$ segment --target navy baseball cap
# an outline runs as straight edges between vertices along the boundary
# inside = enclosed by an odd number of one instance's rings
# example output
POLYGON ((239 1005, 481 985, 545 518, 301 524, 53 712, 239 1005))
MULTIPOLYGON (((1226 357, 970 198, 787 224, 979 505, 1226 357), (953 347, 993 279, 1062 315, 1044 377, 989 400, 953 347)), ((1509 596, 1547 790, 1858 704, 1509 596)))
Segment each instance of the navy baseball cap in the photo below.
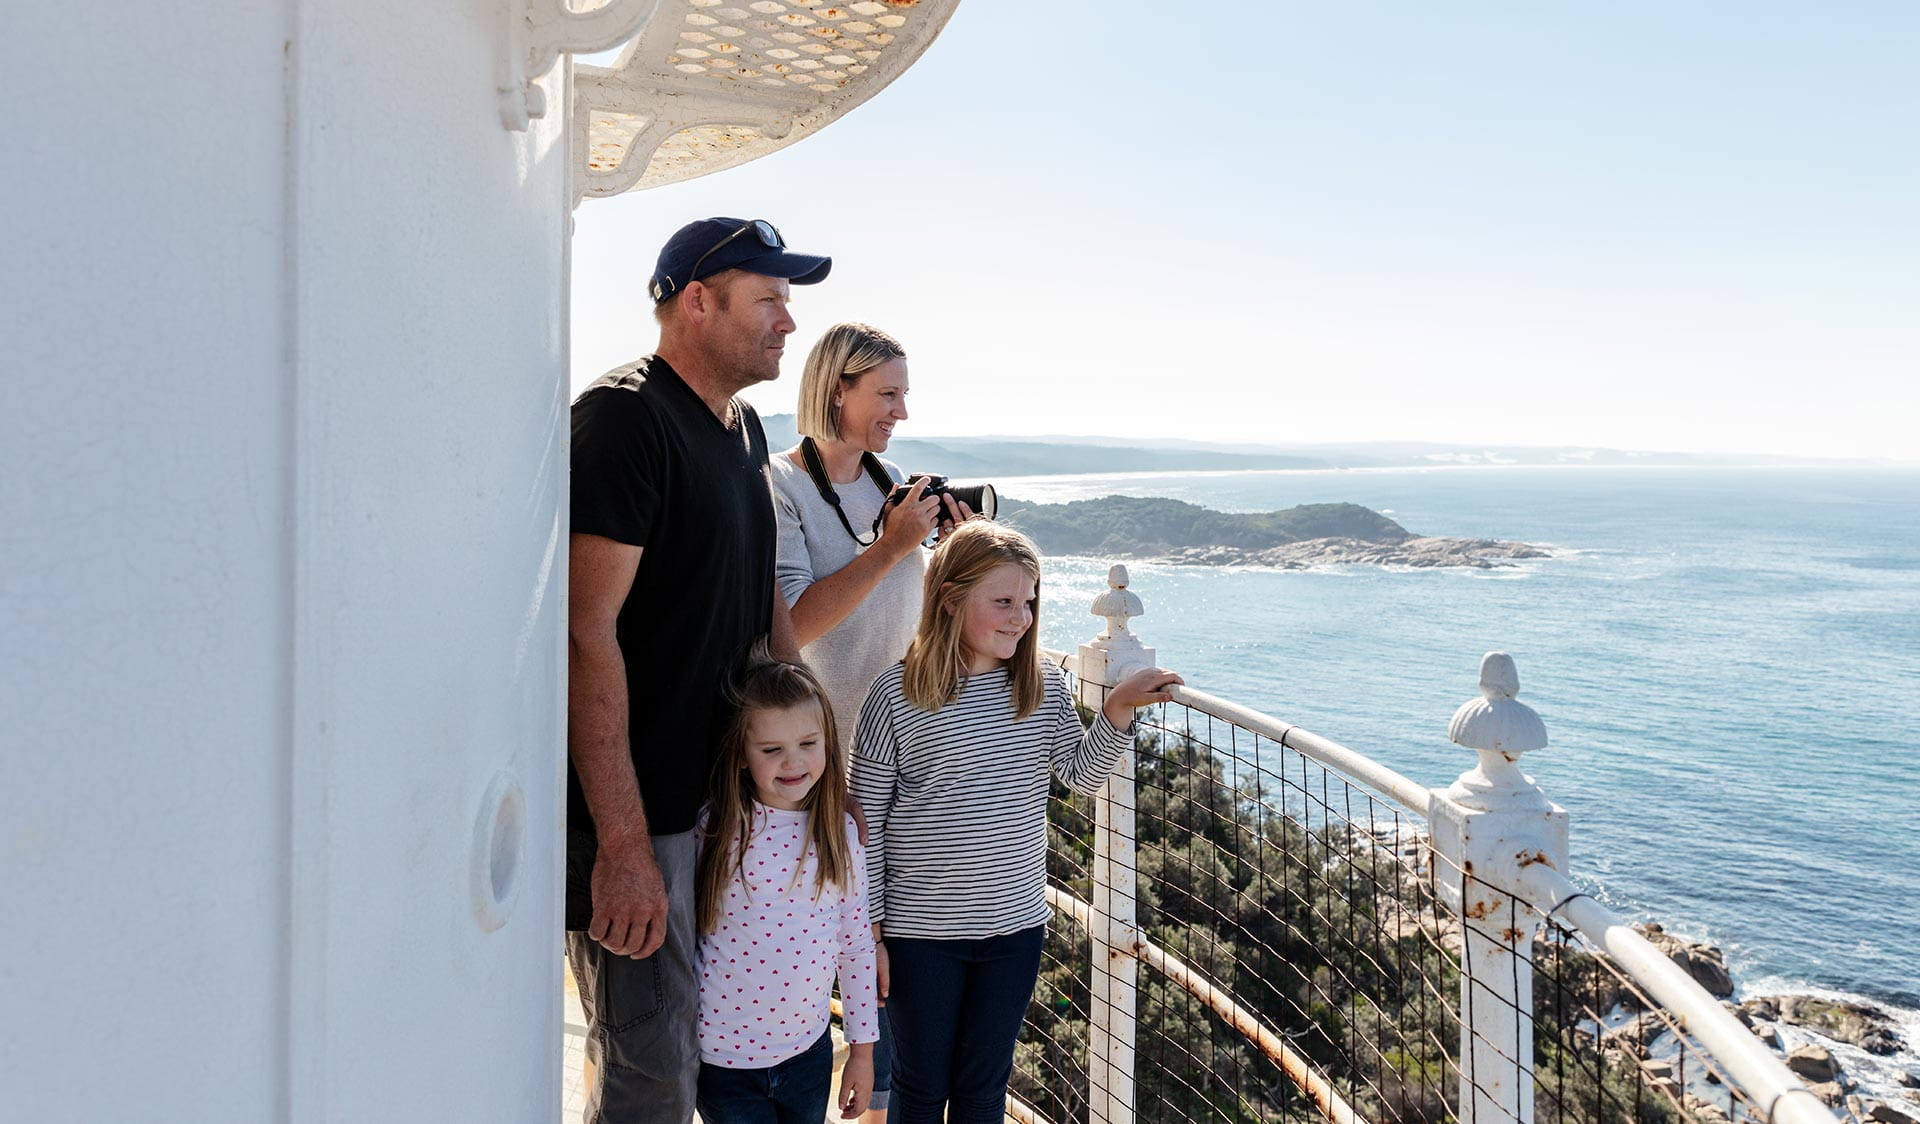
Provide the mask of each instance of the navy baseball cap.
POLYGON ((655 304, 665 301, 688 285, 728 269, 742 269, 767 276, 787 279, 794 284, 813 284, 826 279, 831 267, 831 257, 796 253, 788 250, 778 230, 765 220, 715 217, 689 223, 674 234, 661 251, 649 286, 655 304))

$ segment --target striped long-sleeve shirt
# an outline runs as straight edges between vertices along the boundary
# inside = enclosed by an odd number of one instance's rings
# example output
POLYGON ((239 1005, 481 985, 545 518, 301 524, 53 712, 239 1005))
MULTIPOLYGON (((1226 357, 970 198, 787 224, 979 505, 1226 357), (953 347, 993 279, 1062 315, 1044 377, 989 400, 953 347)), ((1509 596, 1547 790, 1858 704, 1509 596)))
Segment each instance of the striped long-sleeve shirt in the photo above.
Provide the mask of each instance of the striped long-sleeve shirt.
POLYGON ((901 664, 877 676, 857 721, 851 785, 868 819, 869 913, 889 937, 971 939, 1010 933, 1045 923, 1050 915, 1045 895, 1046 818, 1050 770, 1078 791, 1096 793, 1132 743, 1130 733, 1116 729, 1102 714, 1084 734, 1062 672, 1044 664, 1045 690, 1040 707, 1018 722, 1005 670, 968 677, 955 700, 931 713, 914 707, 903 697, 901 664))

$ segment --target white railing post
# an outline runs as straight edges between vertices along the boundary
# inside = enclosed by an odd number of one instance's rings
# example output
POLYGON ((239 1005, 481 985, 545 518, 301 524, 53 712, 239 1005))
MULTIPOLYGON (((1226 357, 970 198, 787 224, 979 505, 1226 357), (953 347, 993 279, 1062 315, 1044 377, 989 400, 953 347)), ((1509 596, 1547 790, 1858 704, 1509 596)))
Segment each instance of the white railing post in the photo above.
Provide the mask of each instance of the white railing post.
MULTIPOLYGON (((1130 749, 1096 798, 1090 935, 1091 999, 1088 1058, 1090 1124, 1133 1124, 1138 935, 1136 910, 1135 755, 1130 749)), ((1125 621, 1144 612, 1139 598, 1127 590, 1126 567, 1117 564, 1109 569, 1109 589, 1094 600, 1092 614, 1106 618, 1109 627, 1078 650, 1077 668, 1081 705, 1098 711, 1109 688, 1134 669, 1155 665, 1155 653, 1128 630, 1125 621)))
POLYGON ((1461 1030, 1459 1107, 1461 1124, 1533 1124, 1534 1072, 1531 945, 1536 915, 1519 897, 1521 872, 1541 864, 1566 871, 1568 817, 1516 765, 1521 754, 1547 746, 1545 726, 1532 709, 1514 698, 1520 686, 1513 659, 1504 652, 1484 655, 1479 676, 1482 696, 1459 707, 1449 726, 1449 739, 1477 752, 1481 762, 1447 789, 1433 792, 1430 810, 1434 847, 1448 862, 1438 868, 1439 889, 1462 921, 1461 1030))

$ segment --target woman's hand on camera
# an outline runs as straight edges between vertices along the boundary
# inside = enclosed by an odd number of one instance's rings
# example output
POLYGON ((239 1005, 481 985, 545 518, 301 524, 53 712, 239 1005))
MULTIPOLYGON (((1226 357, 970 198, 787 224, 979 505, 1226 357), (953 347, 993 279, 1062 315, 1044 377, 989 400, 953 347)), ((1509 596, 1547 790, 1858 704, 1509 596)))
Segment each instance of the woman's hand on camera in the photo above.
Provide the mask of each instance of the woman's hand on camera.
POLYGON ((902 500, 885 513, 880 538, 876 545, 885 544, 896 557, 904 557, 924 541, 940 521, 942 496, 924 496, 928 480, 921 476, 915 480, 902 500))

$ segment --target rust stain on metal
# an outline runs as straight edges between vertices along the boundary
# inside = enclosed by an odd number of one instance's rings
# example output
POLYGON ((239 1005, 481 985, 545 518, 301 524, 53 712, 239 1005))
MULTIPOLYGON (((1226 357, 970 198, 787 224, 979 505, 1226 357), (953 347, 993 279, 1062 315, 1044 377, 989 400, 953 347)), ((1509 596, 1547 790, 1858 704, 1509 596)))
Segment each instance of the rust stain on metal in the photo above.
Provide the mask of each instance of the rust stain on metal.
POLYGON ((1551 865, 1551 859, 1543 852, 1537 850, 1529 854, 1523 854, 1519 859, 1519 865, 1523 868, 1539 864, 1551 865))
POLYGON ((920 0, 881 0, 879 1, 895 8, 909 8, 918 4, 920 0))
POLYGON ((1475 902, 1467 909, 1466 916, 1476 920, 1485 919, 1492 911, 1490 903, 1484 900, 1475 902))
POLYGON ((1523 931, 1517 928, 1509 928, 1502 930, 1501 935, 1503 942, 1517 944, 1523 939, 1524 935, 1523 931))

